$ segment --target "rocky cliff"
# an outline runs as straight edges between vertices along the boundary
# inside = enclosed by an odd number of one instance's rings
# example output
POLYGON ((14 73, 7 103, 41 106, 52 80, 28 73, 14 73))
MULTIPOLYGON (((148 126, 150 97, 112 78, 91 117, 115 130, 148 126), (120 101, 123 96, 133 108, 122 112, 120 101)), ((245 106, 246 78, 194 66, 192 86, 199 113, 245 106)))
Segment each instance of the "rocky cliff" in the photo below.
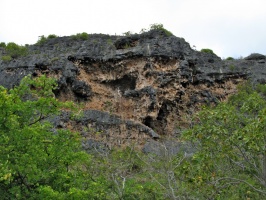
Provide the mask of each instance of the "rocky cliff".
MULTIPOLYGON (((149 140, 158 140, 167 136, 178 138, 181 127, 187 127, 191 125, 190 116, 203 104, 215 104, 226 99, 230 95, 236 92, 236 85, 248 79, 255 83, 266 83, 266 71, 265 56, 260 54, 253 54, 245 59, 231 60, 224 60, 213 54, 196 51, 182 38, 167 35, 164 31, 154 30, 142 34, 127 36, 112 36, 100 34, 93 34, 86 40, 69 37, 60 37, 49 39, 42 45, 32 45, 28 46, 29 55, 8 61, 0 61, 0 85, 10 88, 17 84, 26 75, 38 76, 43 73, 58 79, 58 88, 55 92, 56 97, 62 100, 71 100, 84 103, 84 115, 80 120, 71 121, 67 113, 62 113, 62 116, 53 118, 54 125, 59 128, 68 127, 81 132, 86 139, 84 143, 84 148, 93 148, 103 145, 110 147, 136 144, 141 147, 149 140)), ((0 51, 0 57, 6 53, 3 47, 0 51)))

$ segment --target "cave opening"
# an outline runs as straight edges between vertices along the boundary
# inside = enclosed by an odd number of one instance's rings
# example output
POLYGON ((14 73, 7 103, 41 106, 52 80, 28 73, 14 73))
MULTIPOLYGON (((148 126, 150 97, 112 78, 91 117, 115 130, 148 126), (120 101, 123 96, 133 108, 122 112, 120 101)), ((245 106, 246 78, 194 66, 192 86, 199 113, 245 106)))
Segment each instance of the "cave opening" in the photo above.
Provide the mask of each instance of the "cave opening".
POLYGON ((125 76, 121 77, 123 78, 118 79, 108 82, 108 85, 112 85, 110 86, 116 89, 119 88, 120 91, 124 93, 127 90, 134 90, 136 87, 136 77, 132 76, 125 75, 125 76))
POLYGON ((143 123, 145 125, 151 128, 154 128, 152 127, 153 123, 153 120, 151 116, 148 116, 144 118, 143 123))

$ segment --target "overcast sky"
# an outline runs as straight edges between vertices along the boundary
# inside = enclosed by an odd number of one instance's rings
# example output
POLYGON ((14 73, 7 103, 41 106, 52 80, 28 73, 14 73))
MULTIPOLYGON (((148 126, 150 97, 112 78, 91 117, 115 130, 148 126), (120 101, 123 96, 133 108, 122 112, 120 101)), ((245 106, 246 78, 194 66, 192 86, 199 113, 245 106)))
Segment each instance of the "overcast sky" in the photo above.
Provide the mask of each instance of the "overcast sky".
POLYGON ((150 24, 160 23, 177 37, 183 37, 191 46, 195 45, 197 50, 204 48, 210 48, 219 56, 223 58, 230 56, 237 58, 241 56, 245 57, 252 53, 257 53, 266 54, 266 0, 130 0, 27 0, 0 0, 0 42, 14 42, 21 45, 37 43, 38 36, 44 35, 55 34, 61 36, 66 36, 78 33, 85 32, 90 33, 121 34, 128 31, 139 33, 142 28, 149 28, 150 24))

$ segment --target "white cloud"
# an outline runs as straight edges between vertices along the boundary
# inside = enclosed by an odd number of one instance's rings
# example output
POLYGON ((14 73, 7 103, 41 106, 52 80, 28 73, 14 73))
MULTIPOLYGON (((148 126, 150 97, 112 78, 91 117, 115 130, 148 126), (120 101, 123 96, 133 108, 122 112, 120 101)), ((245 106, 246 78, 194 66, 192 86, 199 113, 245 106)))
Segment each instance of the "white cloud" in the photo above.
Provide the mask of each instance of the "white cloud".
POLYGON ((0 5, 1 9, 0 18, 0 41, 9 42, 13 41, 19 44, 35 43, 40 35, 56 34, 61 36, 75 34, 79 32, 95 33, 120 34, 127 31, 139 32, 143 28, 148 28, 150 24, 157 23, 161 23, 177 36, 185 38, 191 45, 195 45, 199 50, 202 48, 212 48, 220 57, 235 56, 246 56, 251 53, 258 52, 266 55, 266 28, 264 25, 266 18, 266 13, 264 10, 266 4, 266 0, 167 0, 137 0, 133 1, 125 0, 77 0, 73 1, 67 0, 63 1, 55 0, 1 0, 0 5))

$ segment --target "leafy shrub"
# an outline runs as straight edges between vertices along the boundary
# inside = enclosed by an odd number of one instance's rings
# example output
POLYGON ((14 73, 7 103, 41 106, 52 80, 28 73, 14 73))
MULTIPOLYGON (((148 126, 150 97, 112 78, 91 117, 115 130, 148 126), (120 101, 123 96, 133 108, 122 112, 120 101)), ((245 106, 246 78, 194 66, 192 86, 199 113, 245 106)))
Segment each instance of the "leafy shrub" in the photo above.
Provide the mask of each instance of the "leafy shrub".
POLYGON ((234 60, 234 58, 232 57, 227 57, 226 60, 234 60))
POLYGON ((124 32, 123 35, 128 36, 132 35, 134 34, 130 31, 126 31, 128 32, 124 32))
POLYGON ((0 47, 6 47, 6 44, 3 42, 1 42, 0 45, 0 47))
POLYGON ((172 32, 171 32, 163 27, 163 24, 158 24, 154 23, 156 24, 151 24, 150 26, 150 30, 160 30, 164 31, 167 36, 172 36, 173 35, 172 32))
POLYGON ((8 55, 4 55, 6 56, 2 56, 1 58, 4 62, 8 62, 8 61, 12 60, 12 57, 8 55))
POLYGON ((109 45, 112 45, 113 43, 112 39, 108 39, 107 42, 109 45))
POLYGON ((51 61, 52 63, 59 60, 59 57, 55 57, 51 59, 51 61))
POLYGON ((235 66, 234 65, 230 65, 229 68, 231 71, 235 70, 235 66))
POLYGON ((51 35, 48 35, 47 39, 57 38, 58 36, 54 34, 49 34, 51 35))
POLYGON ((43 45, 47 40, 47 38, 43 35, 41 36, 40 36, 36 44, 39 45, 43 45))
POLYGON ((72 35, 71 38, 76 40, 80 39, 83 40, 87 40, 89 37, 89 35, 85 32, 81 33, 77 33, 76 35, 72 35))
POLYGON ((27 48, 23 46, 17 45, 16 43, 12 42, 11 42, 7 44, 6 49, 7 52, 9 56, 13 57, 11 58, 16 58, 20 56, 24 56, 27 55, 27 48))
POLYGON ((207 195, 212 194, 210 198, 205 197, 204 199, 265 199, 266 195, 265 174, 266 160, 265 147, 266 103, 265 93, 266 89, 266 85, 261 85, 255 86, 250 83, 242 86, 238 88, 238 93, 230 97, 228 101, 219 104, 215 107, 206 107, 196 114, 195 118, 198 122, 193 128, 183 132, 183 138, 186 138, 198 145, 199 149, 193 156, 192 160, 187 163, 188 168, 187 172, 192 173, 190 179, 198 181, 192 185, 198 191, 207 195))
POLYGON ((213 50, 207 48, 205 49, 201 49, 201 52, 205 53, 214 54, 215 55, 215 53, 213 51, 213 50))
POLYGON ((140 34, 147 32, 147 29, 143 28, 142 28, 140 32, 140 34))
POLYGON ((40 36, 37 42, 35 43, 38 45, 43 45, 48 39, 57 38, 58 36, 54 34, 51 34, 46 37, 44 35, 40 36))

